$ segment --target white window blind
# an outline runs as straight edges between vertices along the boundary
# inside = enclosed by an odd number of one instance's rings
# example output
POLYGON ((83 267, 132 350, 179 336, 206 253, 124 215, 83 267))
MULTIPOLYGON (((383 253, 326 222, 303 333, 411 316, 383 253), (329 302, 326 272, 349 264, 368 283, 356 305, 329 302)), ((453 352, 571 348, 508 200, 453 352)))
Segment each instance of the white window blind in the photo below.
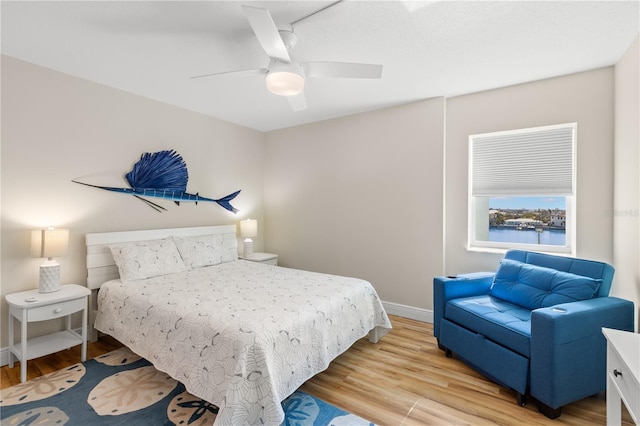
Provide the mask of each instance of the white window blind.
POLYGON ((470 136, 471 184, 472 196, 510 195, 562 195, 569 196, 574 194, 574 159, 576 123, 470 136))

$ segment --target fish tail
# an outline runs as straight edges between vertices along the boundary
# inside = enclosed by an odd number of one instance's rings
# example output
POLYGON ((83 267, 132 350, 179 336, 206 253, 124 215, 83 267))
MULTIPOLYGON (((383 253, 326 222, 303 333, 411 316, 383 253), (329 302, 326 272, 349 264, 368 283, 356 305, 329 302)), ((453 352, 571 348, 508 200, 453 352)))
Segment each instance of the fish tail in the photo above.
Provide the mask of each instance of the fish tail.
POLYGON ((213 200, 217 203, 224 208, 234 213, 237 213, 238 211, 237 209, 233 207, 230 203, 241 191, 239 190, 219 199, 213 200))

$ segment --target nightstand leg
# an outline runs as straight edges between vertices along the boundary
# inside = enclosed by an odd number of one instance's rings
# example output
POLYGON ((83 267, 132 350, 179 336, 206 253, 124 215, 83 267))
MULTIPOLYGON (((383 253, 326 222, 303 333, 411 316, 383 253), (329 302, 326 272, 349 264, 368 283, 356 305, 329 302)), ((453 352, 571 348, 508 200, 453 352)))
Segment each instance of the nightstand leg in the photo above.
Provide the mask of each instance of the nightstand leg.
POLYGON ((85 299, 85 307, 82 312, 82 341, 81 360, 82 362, 86 361, 87 343, 87 307, 87 303, 85 299))
POLYGON ((9 350, 9 368, 13 368, 14 364, 14 356, 12 351, 14 343, 14 333, 13 326, 14 328, 13 321, 13 316, 10 311, 9 313, 8 328, 9 350))
POLYGON ((21 357, 20 361, 21 369, 21 382, 25 382, 27 374, 27 334, 27 309, 22 309, 21 334, 21 357))
POLYGON ((607 372, 606 404, 606 407, 607 426, 615 426, 621 424, 622 400, 618 391, 615 383, 608 371, 607 372))

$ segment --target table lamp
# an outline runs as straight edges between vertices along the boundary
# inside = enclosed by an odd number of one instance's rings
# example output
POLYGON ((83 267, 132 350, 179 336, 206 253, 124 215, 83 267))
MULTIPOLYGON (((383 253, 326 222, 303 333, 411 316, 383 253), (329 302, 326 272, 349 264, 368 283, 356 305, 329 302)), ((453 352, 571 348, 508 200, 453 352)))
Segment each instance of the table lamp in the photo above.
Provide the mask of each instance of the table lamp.
POLYGON ((240 222, 240 231, 241 237, 245 238, 244 243, 244 257, 247 258, 253 256, 253 242, 252 237, 257 237, 257 220, 247 219, 240 222))
POLYGON ((39 293, 45 293, 54 292, 60 290, 60 264, 52 258, 54 257, 65 256, 68 251, 69 230, 65 229, 58 229, 50 228, 39 230, 33 230, 31 240, 31 257, 48 258, 40 267, 39 278, 39 293))

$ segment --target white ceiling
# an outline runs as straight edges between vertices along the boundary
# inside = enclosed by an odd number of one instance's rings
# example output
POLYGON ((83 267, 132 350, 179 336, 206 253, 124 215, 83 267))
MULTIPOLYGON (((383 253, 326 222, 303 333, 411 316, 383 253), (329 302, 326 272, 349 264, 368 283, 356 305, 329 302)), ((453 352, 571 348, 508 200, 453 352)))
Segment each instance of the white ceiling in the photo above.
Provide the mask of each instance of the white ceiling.
POLYGON ((612 65, 616 63, 640 31, 640 1, 505 1, 344 1, 294 26, 299 42, 292 52, 299 61, 340 61, 384 64, 382 80, 308 79, 305 89, 309 109, 293 113, 286 99, 267 92, 262 77, 188 79, 192 75, 266 67, 268 61, 242 12, 241 4, 267 8, 279 29, 290 29, 289 24, 333 1, 153 1, 99 1, 65 2, 1 1, 1 53, 79 77, 263 131, 288 127, 438 96, 454 96, 612 65))

